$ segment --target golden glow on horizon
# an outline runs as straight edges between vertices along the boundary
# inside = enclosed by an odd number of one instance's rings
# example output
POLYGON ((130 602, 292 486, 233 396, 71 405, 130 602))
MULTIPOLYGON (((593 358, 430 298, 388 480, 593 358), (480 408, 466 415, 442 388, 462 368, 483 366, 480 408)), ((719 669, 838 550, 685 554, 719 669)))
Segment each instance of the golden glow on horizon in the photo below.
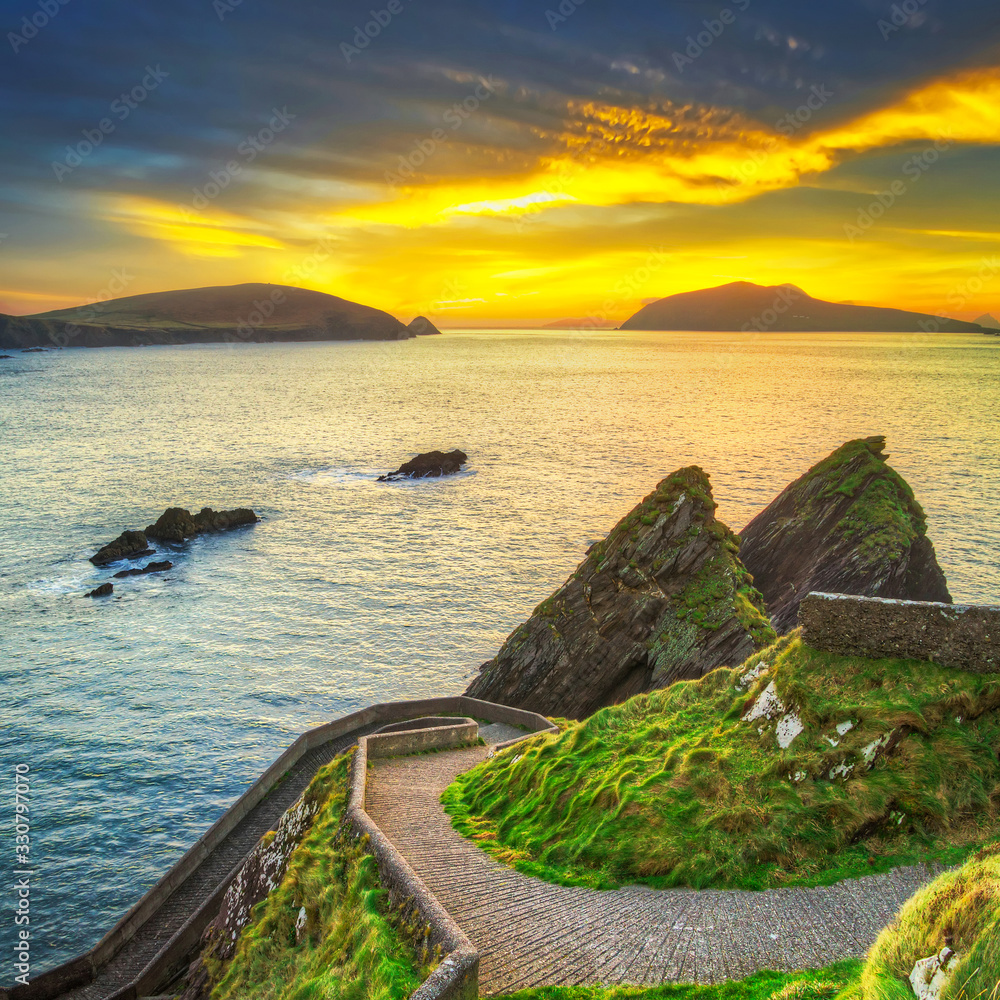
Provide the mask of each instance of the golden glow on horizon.
POLYGON ((123 225, 135 232, 169 243, 184 252, 196 256, 239 256, 242 248, 256 248, 285 249, 285 244, 269 236, 250 231, 254 223, 214 208, 202 216, 184 206, 177 206, 146 197, 128 195, 115 198, 105 218, 123 225))
MULTIPOLYGON (((99 219, 145 240, 134 257, 148 261, 146 285, 126 292, 259 280, 304 285, 390 310, 404 318, 439 311, 453 324, 467 320, 536 321, 603 313, 616 325, 647 299, 741 279, 772 285, 791 280, 816 297, 970 316, 998 309, 1000 283, 963 309, 949 306, 949 292, 977 270, 997 233, 977 230, 970 192, 957 191, 953 228, 941 228, 937 217, 925 228, 902 224, 905 214, 886 219, 854 244, 841 235, 849 218, 833 212, 803 218, 793 238, 772 236, 764 214, 759 223, 727 219, 725 206, 750 203, 756 196, 812 184, 842 162, 903 144, 1000 144, 1000 68, 993 67, 931 81, 883 108, 821 130, 786 136, 724 109, 690 107, 652 110, 588 101, 567 104, 563 129, 555 135, 534 130, 549 150, 530 167, 501 176, 426 179, 405 188, 361 181, 337 202, 315 194, 271 212, 246 207, 241 214, 210 202, 203 210, 133 194, 93 195, 86 210, 99 219), (703 235, 686 221, 670 226, 672 203, 688 214, 698 206, 712 207, 711 228, 703 235), (667 255, 659 268, 646 266, 654 242, 667 255), (192 281, 191 257, 205 258, 203 271, 192 281)), ((67 305, 67 296, 0 291, 0 308, 36 311, 67 305)))

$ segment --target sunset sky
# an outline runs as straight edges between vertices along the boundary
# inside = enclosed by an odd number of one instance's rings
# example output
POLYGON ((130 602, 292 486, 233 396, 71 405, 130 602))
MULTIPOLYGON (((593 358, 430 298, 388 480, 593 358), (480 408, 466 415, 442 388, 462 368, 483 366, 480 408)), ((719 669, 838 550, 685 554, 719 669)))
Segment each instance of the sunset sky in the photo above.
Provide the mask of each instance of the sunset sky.
POLYGON ((2 102, 5 128, 0 133, 0 312, 30 313, 118 295, 251 280, 303 285, 386 309, 406 321, 423 312, 443 325, 528 324, 595 315, 617 324, 651 298, 735 280, 796 284, 817 297, 902 307, 965 318, 1000 312, 1000 3, 963 0, 735 2, 358 0, 173 0, 168 4, 88 0, 3 0, 2 102))

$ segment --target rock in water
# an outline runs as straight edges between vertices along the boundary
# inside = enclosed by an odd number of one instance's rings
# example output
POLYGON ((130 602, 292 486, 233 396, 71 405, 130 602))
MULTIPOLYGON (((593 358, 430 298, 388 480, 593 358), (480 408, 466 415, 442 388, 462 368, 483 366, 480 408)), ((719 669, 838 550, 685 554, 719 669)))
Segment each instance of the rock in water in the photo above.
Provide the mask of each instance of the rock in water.
POLYGON ((678 680, 698 678, 720 665, 735 665, 776 638, 763 610, 763 601, 738 557, 739 539, 716 518, 708 476, 695 466, 674 473, 617 525, 606 539, 594 546, 569 580, 510 635, 496 657, 485 665, 466 693, 472 696, 544 713, 578 718, 642 692, 663 687, 678 680))
POLYGON ((886 464, 884 436, 849 441, 788 487, 741 532, 741 558, 762 593, 775 628, 783 634, 797 626, 799 603, 812 591, 946 603, 952 601, 932 544, 926 534, 925 515, 908 484, 886 464))
POLYGON ((168 571, 173 567, 173 563, 169 561, 159 561, 157 562, 151 562, 144 567, 119 571, 113 575, 117 578, 123 578, 127 577, 168 571))
POLYGON ((430 320, 423 316, 418 316, 408 325, 407 329, 413 334, 418 336, 441 335, 441 332, 430 320))
POLYGON ((124 559, 134 559, 152 554, 153 550, 148 545, 146 534, 140 531, 125 531, 113 542, 101 548, 94 556, 90 557, 90 561, 96 565, 103 565, 124 559))
POLYGON ((243 508, 217 512, 210 508, 204 508, 195 516, 185 509, 176 507, 167 509, 154 524, 147 527, 146 535, 161 542, 180 543, 199 534, 219 532, 250 524, 255 524, 260 520, 253 510, 243 508))
POLYGON ((105 583, 84 595, 87 597, 91 597, 95 598, 112 595, 114 588, 111 583, 105 583))
POLYGON ((438 451, 422 454, 404 464, 394 472, 387 475, 379 477, 378 482, 390 482, 405 478, 419 478, 438 477, 457 473, 461 470, 461 466, 467 462, 468 458, 464 452, 457 449, 447 453, 438 451))

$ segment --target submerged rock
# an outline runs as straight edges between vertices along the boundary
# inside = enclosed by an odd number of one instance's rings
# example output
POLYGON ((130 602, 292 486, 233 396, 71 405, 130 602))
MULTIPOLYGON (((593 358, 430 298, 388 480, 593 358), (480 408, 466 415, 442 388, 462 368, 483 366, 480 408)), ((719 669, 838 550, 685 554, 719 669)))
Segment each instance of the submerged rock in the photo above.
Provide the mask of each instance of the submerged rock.
POLYGON ((256 523, 260 520, 253 510, 245 508, 217 512, 210 508, 204 508, 197 514, 193 515, 186 509, 175 507, 165 511, 155 523, 146 528, 146 535, 161 542, 179 543, 203 533, 216 533, 247 525, 256 523))
POLYGON ((86 597, 100 597, 112 595, 114 589, 113 584, 110 583, 106 583, 85 594, 86 597))
POLYGON ((441 332, 430 320, 423 316, 419 316, 409 323, 407 329, 413 334, 417 336, 441 335, 441 332))
POLYGON ((797 626, 799 603, 812 591, 910 600, 952 603, 946 580, 926 531, 925 515, 907 483, 886 464, 884 436, 849 441, 789 486, 741 532, 741 558, 762 594, 775 629, 783 634, 797 626))
POLYGON ((395 472, 379 477, 378 482, 391 482, 399 479, 439 477, 458 473, 468 460, 467 454, 457 449, 447 453, 438 451, 422 454, 401 466, 395 472))
POLYGON ((737 665, 776 637, 763 611, 763 601, 738 557, 739 539, 716 518, 708 476, 695 466, 674 473, 617 525, 605 540, 593 546, 569 580, 509 636, 497 656, 486 664, 466 692, 472 696, 544 713, 579 718, 639 693, 663 687, 679 680, 697 678, 722 665, 737 665))
POLYGON ((151 562, 144 567, 119 571, 113 575, 117 578, 122 578, 127 577, 167 571, 173 567, 173 563, 169 561, 159 561, 157 562, 151 562))
POLYGON ((104 565, 125 559, 131 560, 153 554, 153 550, 149 547, 147 537, 143 532, 129 530, 124 532, 114 541, 101 548, 94 556, 90 557, 90 561, 96 565, 104 565))

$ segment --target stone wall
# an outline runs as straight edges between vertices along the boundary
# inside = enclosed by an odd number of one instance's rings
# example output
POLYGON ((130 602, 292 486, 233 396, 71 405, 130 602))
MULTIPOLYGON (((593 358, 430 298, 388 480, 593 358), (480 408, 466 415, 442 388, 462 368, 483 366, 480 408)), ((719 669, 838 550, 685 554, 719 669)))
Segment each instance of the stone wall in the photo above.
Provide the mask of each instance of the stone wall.
POLYGON ((904 658, 930 661, 940 665, 980 673, 1000 673, 1000 606, 967 606, 861 597, 813 592, 801 604, 799 615, 804 641, 814 648, 843 655, 854 655, 872 658, 904 658))
POLYGON ((404 755, 434 749, 454 748, 473 744, 478 738, 478 725, 474 720, 466 718, 436 720, 443 724, 433 725, 434 719, 426 720, 429 725, 393 731, 380 731, 367 737, 367 755, 369 759, 404 755))
MULTIPOLYGON (((72 989, 92 983, 103 969, 144 926, 157 919, 159 912, 173 894, 222 843, 306 753, 336 738, 349 736, 371 726, 455 712, 493 722, 504 722, 525 729, 525 736, 557 729, 547 718, 532 712, 486 702, 463 695, 377 704, 303 733, 92 949, 56 968, 32 978, 28 984, 6 989, 0 986, 0 1000, 52 1000, 72 989)), ((110 1000, 127 1000, 152 995, 197 946, 204 929, 218 911, 228 887, 241 869, 245 859, 205 898, 152 961, 125 986, 108 996, 110 1000)), ((464 954, 453 960, 447 957, 441 966, 451 973, 448 989, 436 996, 432 991, 441 982, 438 976, 422 996, 436 1000, 462 995, 474 966, 478 968, 478 951, 473 958, 464 954)))

